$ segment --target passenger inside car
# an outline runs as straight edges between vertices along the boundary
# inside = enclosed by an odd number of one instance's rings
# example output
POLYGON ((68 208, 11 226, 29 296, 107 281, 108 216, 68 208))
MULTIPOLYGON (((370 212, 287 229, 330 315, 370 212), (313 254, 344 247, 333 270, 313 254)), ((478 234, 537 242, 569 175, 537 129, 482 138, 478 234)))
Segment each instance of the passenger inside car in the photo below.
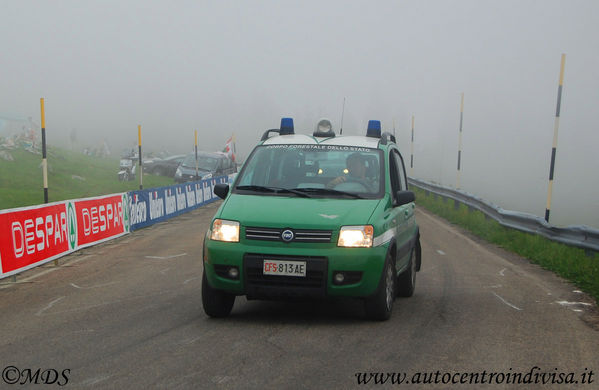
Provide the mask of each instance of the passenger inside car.
POLYGON ((360 186, 365 188, 370 193, 373 189, 375 184, 372 179, 366 175, 367 171, 367 162, 364 156, 361 153, 357 152, 349 155, 346 161, 347 171, 348 175, 339 176, 330 181, 327 185, 327 188, 336 188, 341 190, 345 189, 340 187, 346 187, 355 183, 360 186), (347 185, 343 184, 347 183, 347 185))

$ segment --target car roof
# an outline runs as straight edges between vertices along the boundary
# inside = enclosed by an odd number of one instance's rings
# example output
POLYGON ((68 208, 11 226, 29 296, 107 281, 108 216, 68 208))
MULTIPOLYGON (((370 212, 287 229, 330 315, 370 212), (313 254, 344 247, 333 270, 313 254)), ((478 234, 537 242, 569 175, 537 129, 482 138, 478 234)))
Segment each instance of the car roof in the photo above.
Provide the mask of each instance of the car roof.
POLYGON ((310 144, 329 145, 348 146, 372 148, 379 148, 381 139, 372 137, 360 136, 353 135, 339 136, 327 138, 315 137, 302 134, 289 134, 291 135, 274 136, 269 138, 263 142, 263 145, 274 145, 297 144, 310 144))

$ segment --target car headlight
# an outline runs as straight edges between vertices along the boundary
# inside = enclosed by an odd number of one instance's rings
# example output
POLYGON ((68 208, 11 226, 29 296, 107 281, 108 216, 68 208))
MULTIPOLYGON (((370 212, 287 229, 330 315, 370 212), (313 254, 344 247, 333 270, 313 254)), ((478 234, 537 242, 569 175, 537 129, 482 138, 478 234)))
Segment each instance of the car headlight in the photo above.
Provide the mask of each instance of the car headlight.
POLYGON ((369 225, 363 226, 345 226, 341 227, 338 242, 338 247, 372 247, 373 241, 373 226, 369 225))
POLYGON ((217 241, 234 242, 239 242, 239 222, 235 221, 215 219, 213 223, 210 239, 217 241))
POLYGON ((175 175, 176 177, 180 177, 182 176, 182 172, 180 168, 177 168, 175 175))

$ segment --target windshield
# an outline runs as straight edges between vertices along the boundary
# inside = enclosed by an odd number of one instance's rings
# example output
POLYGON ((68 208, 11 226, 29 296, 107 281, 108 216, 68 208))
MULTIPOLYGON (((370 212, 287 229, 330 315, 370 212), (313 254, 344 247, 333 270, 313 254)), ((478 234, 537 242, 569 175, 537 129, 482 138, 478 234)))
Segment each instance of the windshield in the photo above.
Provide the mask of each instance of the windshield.
POLYGON ((382 198, 384 183, 381 183, 383 160, 382 151, 370 148, 327 145, 297 145, 270 145, 257 147, 247 161, 233 190, 235 193, 289 196, 297 196, 296 192, 301 192, 310 196, 325 197, 382 198))
MULTIPOLYGON (((216 158, 204 155, 198 155, 198 168, 207 171, 215 171, 218 165, 218 159, 216 158)), ((183 166, 195 169, 196 163, 195 154, 189 154, 185 159, 182 164, 183 166)))

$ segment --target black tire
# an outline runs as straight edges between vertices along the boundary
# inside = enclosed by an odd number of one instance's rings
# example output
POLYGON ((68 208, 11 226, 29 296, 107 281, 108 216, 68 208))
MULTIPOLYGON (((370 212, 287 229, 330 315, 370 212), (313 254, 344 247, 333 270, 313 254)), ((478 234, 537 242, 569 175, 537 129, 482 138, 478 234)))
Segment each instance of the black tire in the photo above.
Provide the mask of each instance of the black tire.
POLYGON ((420 271, 421 270, 422 256, 421 245, 418 237, 416 245, 416 271, 420 271))
POLYGON ((221 290, 215 289, 210 286, 204 273, 202 280, 202 298, 203 308, 206 314, 211 317, 220 318, 228 316, 230 313, 234 304, 235 299, 235 295, 227 293, 221 290))
POLYGON ((396 279, 395 272, 395 263, 390 253, 388 254, 385 263, 377 291, 373 296, 366 299, 364 303, 366 315, 369 319, 377 321, 384 321, 389 319, 391 315, 395 296, 396 279))
POLYGON ((410 258, 408 268, 398 276, 397 281, 397 292, 398 296, 403 297, 411 297, 414 293, 416 281, 417 263, 415 256, 414 257, 416 248, 413 248, 410 253, 410 258))

